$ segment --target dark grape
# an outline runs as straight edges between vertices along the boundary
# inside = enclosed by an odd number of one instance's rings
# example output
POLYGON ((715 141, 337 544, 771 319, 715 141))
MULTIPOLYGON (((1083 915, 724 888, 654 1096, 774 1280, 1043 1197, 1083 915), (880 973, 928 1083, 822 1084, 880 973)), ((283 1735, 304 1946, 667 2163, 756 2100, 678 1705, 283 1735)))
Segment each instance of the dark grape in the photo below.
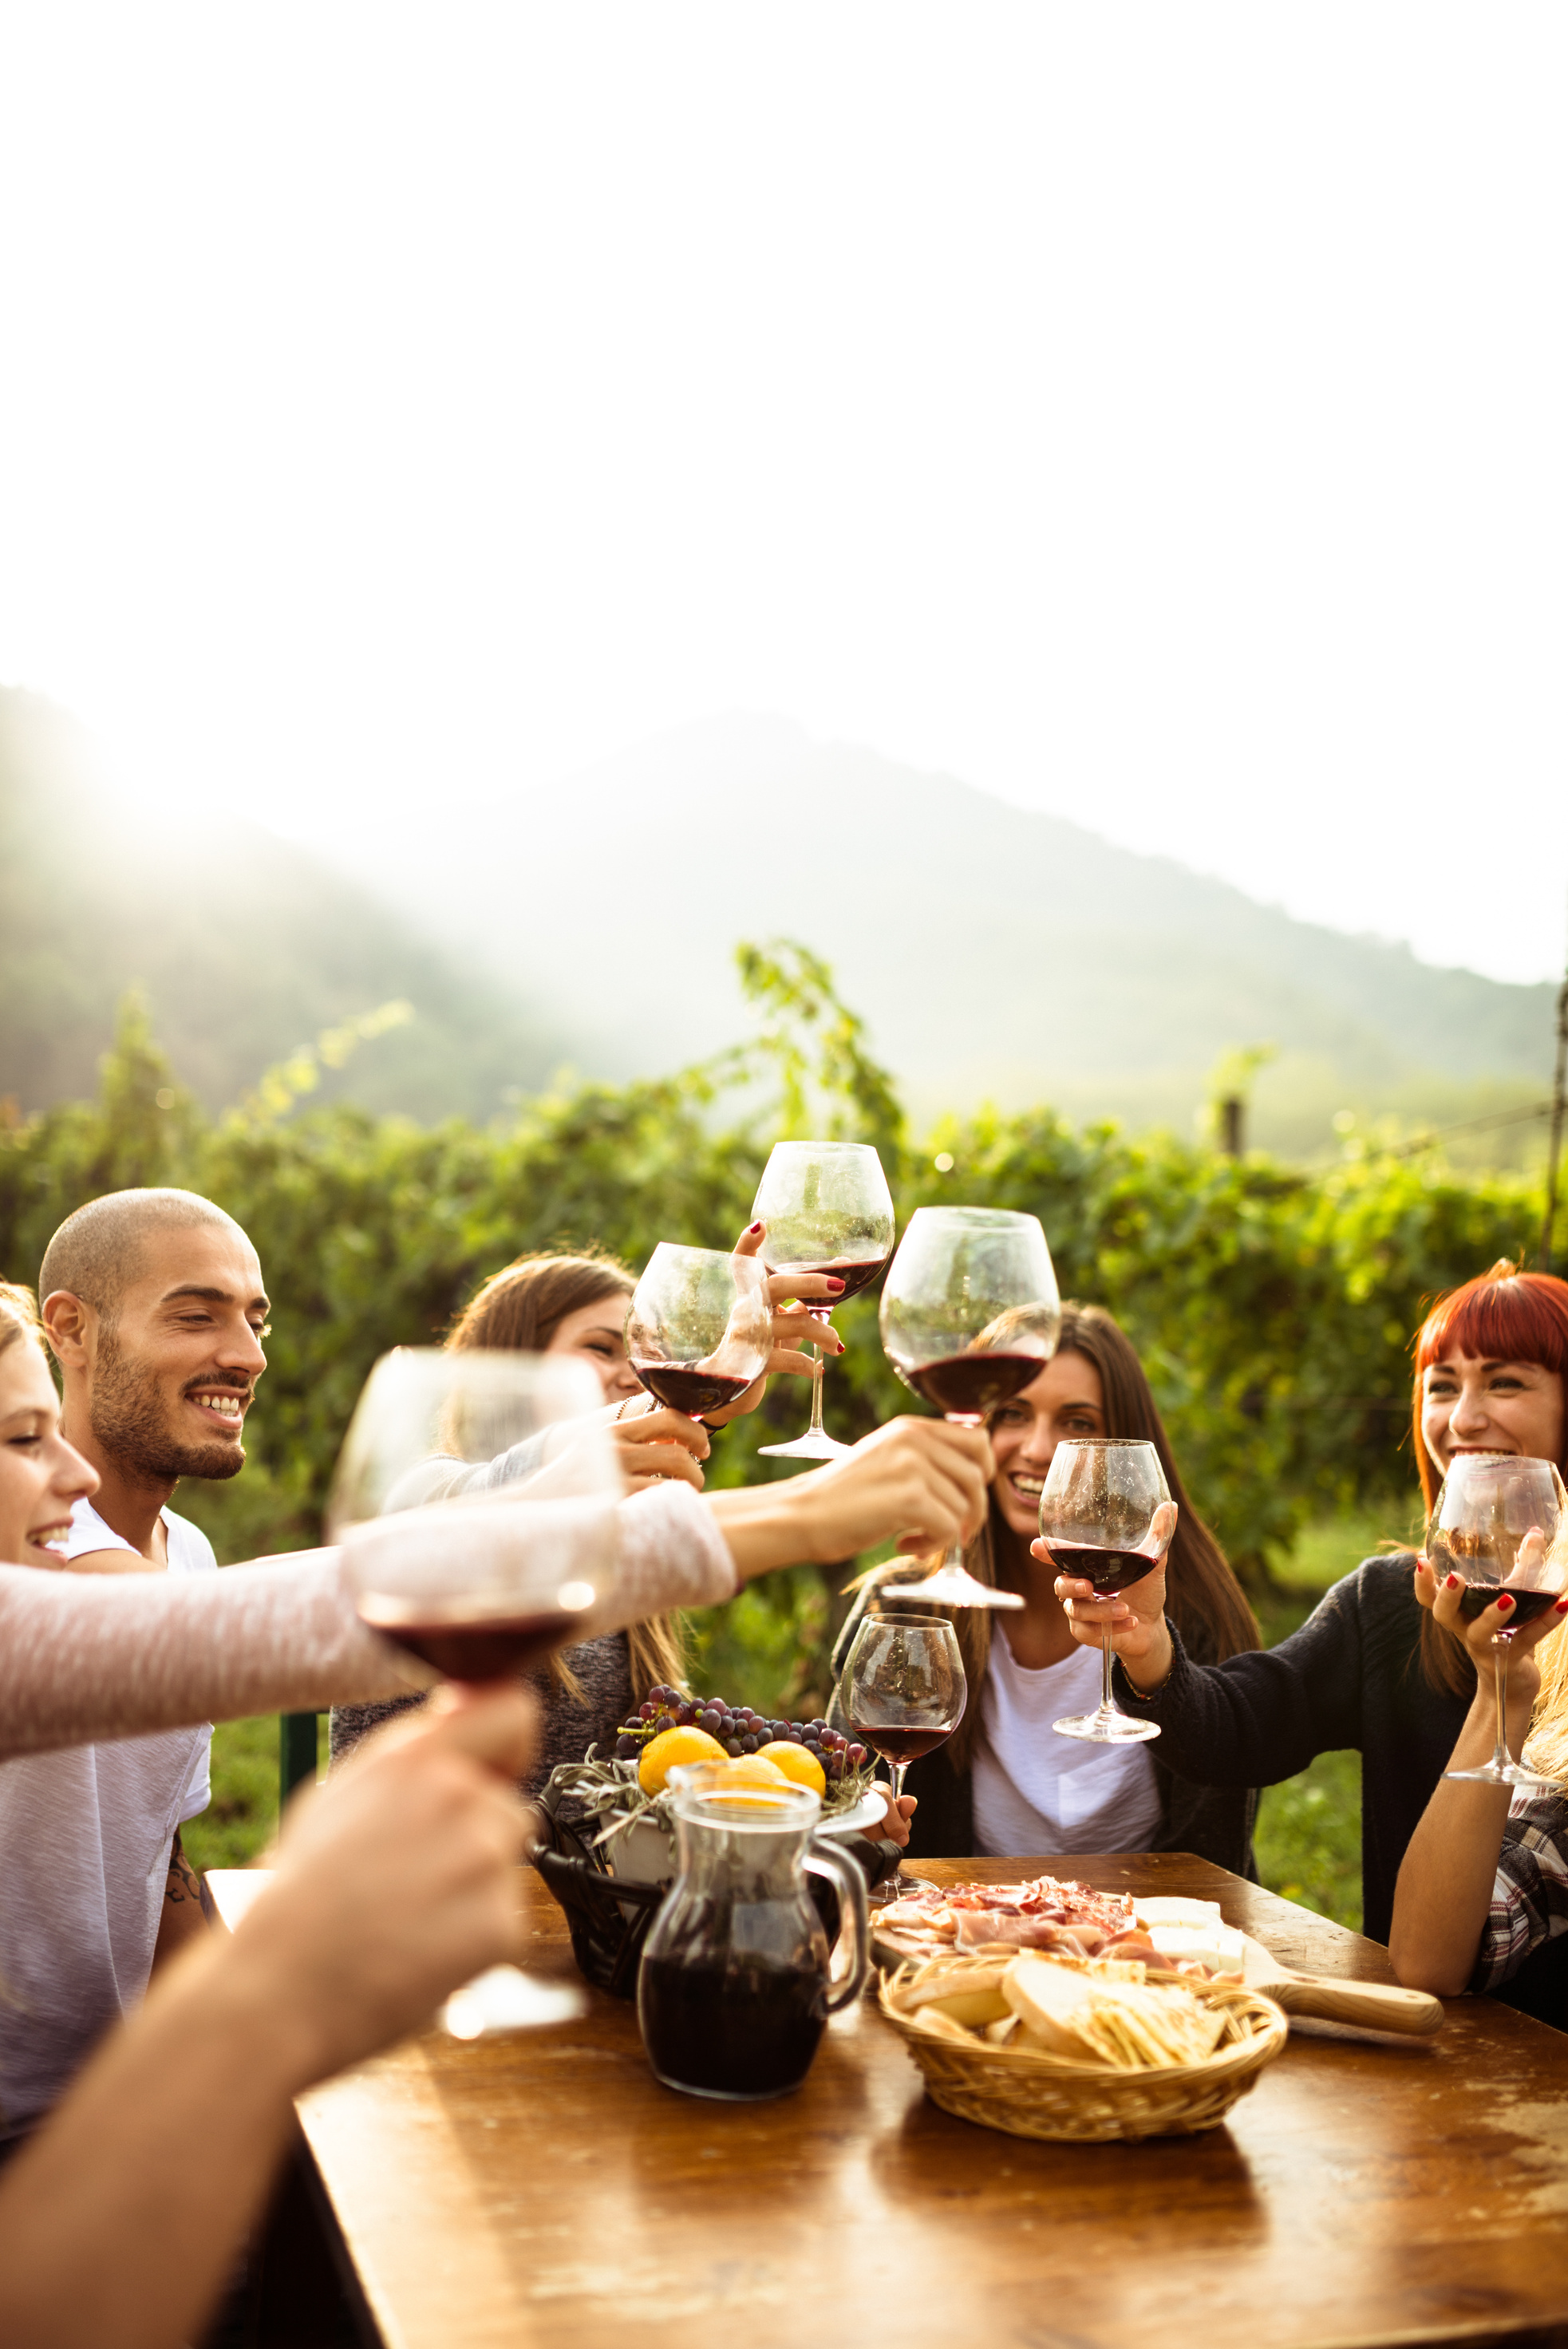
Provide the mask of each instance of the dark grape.
POLYGON ((850 1768, 857 1771, 863 1766, 867 1758, 867 1748, 861 1744, 854 1743, 848 1745, 846 1757, 850 1768))
POLYGON ((748 1732, 740 1738, 739 1742, 742 1753, 745 1754, 754 1754, 759 1748, 759 1739, 753 1733, 748 1732))
POLYGON ((740 1758, 742 1752, 742 1741, 738 1738, 732 1736, 724 1742, 727 1753, 733 1758, 740 1758))
POLYGON ((710 1709, 703 1712, 700 1717, 700 1725, 711 1734, 717 1734, 722 1716, 715 1710, 710 1709))
POLYGON ((640 1753, 640 1742, 634 1737, 624 1733, 618 1738, 615 1750, 616 1758, 625 1760, 635 1758, 640 1753))
POLYGON ((650 1702, 644 1702, 639 1709, 639 1718, 645 1722, 653 1720, 657 1713, 657 1707, 650 1702))

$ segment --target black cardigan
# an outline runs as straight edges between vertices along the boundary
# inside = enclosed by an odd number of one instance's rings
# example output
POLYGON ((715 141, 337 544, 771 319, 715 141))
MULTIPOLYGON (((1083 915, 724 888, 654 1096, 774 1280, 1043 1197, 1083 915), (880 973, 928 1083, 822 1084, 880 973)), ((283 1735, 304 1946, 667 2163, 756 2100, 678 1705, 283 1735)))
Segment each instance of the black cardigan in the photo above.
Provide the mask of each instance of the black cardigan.
MULTIPOLYGON (((1163 1734, 1151 1749, 1162 1817, 1150 1848, 1157 1851, 1187 1851, 1256 1881, 1251 1839, 1257 1797, 1252 1786, 1218 1790, 1178 1776, 1165 1762, 1163 1734)), ((958 1769, 945 1746, 909 1766, 905 1791, 918 1797, 908 1855, 911 1859, 975 1856, 971 1772, 958 1769)), ((836 1682, 857 1630, 877 1595, 873 1588, 863 1592, 834 1646, 833 1669, 836 1682)), ((979 1702, 979 1691, 973 1691, 970 1702, 979 1702)))
MULTIPOLYGON (((1363 1754, 1362 1836, 1365 1932, 1381 1942, 1388 1939, 1396 1882, 1405 1851, 1456 1743, 1470 1701, 1431 1684, 1418 1653, 1421 1610, 1413 1588, 1414 1555, 1408 1552, 1370 1558, 1329 1590, 1306 1623, 1276 1647, 1207 1663, 1190 1658, 1172 1630, 1173 1670, 1158 1692, 1141 1696, 1118 1660, 1113 1677, 1116 1699, 1123 1711, 1158 1722, 1160 1761, 1195 1786, 1238 1789, 1272 1785, 1297 1775, 1321 1752, 1354 1748, 1363 1754)), ((1538 1950, 1501 1997, 1551 2023, 1568 2022, 1568 1941, 1566 1938, 1538 1950)))

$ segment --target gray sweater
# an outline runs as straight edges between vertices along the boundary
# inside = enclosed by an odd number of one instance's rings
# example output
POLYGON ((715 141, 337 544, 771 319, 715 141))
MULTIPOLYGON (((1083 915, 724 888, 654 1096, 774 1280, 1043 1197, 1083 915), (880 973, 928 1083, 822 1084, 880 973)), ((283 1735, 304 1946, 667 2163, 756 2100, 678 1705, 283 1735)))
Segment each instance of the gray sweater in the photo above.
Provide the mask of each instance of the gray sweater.
MULTIPOLYGON (((566 1649, 564 1658, 582 1686, 582 1702, 576 1700, 544 1667, 527 1678, 540 1702, 543 1718, 539 1754, 523 1791, 535 1795, 560 1762, 582 1762, 589 1746, 597 1744, 602 1759, 612 1752, 616 1736, 633 1702, 627 1633, 619 1631, 566 1649)), ((330 1754, 334 1765, 379 1723, 426 1702, 426 1691, 379 1703, 340 1705, 332 1710, 330 1723, 330 1754)))

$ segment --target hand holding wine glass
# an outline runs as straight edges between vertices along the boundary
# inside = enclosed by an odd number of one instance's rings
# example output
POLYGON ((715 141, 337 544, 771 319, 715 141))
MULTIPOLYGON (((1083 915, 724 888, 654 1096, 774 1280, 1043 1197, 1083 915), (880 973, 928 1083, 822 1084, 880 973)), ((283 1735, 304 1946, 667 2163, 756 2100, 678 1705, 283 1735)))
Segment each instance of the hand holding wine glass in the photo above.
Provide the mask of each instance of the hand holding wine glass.
MULTIPOLYGON (((906 1614, 868 1616, 857 1634, 840 1677, 836 1701, 851 1735, 888 1764, 895 1801, 902 1801, 908 1765, 942 1744, 961 1723, 968 1693, 962 1657, 952 1625, 944 1619, 906 1614)), ((898 1874, 881 1889, 881 1897, 893 1899, 909 1888, 909 1880, 898 1874)))
POLYGON ((1550 1784, 1511 1760, 1508 1741, 1508 1676, 1511 1645, 1517 1632, 1551 1616, 1568 1586, 1568 1543, 1558 1537, 1568 1529, 1568 1496, 1552 1463, 1515 1454, 1468 1454, 1454 1458, 1437 1498, 1427 1532, 1426 1555, 1438 1587, 1437 1619, 1473 1625, 1488 1638, 1494 1671, 1495 1737, 1493 1754, 1486 1764, 1445 1773, 1446 1776, 1502 1785, 1542 1786, 1550 1784))
POLYGON ((766 1369, 773 1347, 773 1314, 765 1268, 753 1257, 661 1243, 655 1249, 632 1297, 627 1325, 627 1351, 635 1374, 659 1401, 693 1419, 737 1402, 766 1369))
MULTIPOLYGON (((883 1292, 879 1320, 885 1351, 899 1378, 955 1423, 979 1428, 987 1412, 1033 1383, 1054 1350, 1061 1318, 1059 1293, 1043 1227, 1033 1216, 1001 1210, 944 1207, 917 1209, 893 1259, 883 1292)), ((905 1594, 943 1604, 1023 1607, 1022 1595, 984 1585, 968 1573, 956 1543, 935 1576, 905 1588, 905 1594)))
MULTIPOLYGON (((1064 1575, 1088 1583, 1098 1598, 1114 1599, 1160 1570, 1178 1520, 1157 1449, 1151 1443, 1132 1439, 1098 1437, 1062 1441, 1052 1458, 1041 1498, 1041 1537, 1064 1575)), ((1095 1713, 1054 1721, 1054 1732, 1088 1742, 1116 1744, 1142 1742, 1160 1734, 1156 1723, 1130 1719, 1116 1711, 1112 1698, 1113 1625, 1102 1622, 1099 1641, 1103 1656, 1102 1702, 1095 1713)))
MULTIPOLYGON (((594 1606, 614 1592, 620 1480, 599 1405, 602 1392, 592 1371, 576 1361, 504 1351, 401 1349, 379 1361, 363 1390, 339 1457, 327 1511, 329 1537, 343 1544, 346 1571, 362 1620, 436 1672, 476 1684, 514 1675, 572 1638, 594 1606), (496 1538, 497 1499, 511 1495, 504 1539, 496 1538), (490 1517, 483 1540, 469 1538, 483 1515, 490 1517)), ((480 1976, 450 2002, 447 2025, 458 2036, 561 2021, 577 2011, 576 1994, 504 1965, 480 1976)))
MULTIPOLYGON (((894 1220, 891 1198, 877 1153, 868 1145, 823 1141, 797 1141, 774 1145, 753 1203, 753 1215, 765 1227, 764 1254, 776 1289, 792 1276, 812 1278, 806 1312, 825 1329, 832 1303, 817 1301, 816 1278, 826 1277, 840 1284, 831 1302, 846 1302, 869 1286, 882 1270, 893 1245, 894 1220)), ((848 1448, 826 1433, 822 1415, 823 1359, 819 1342, 814 1365, 811 1420, 805 1433, 789 1443, 761 1447, 763 1455, 823 1461, 842 1456, 848 1448)))

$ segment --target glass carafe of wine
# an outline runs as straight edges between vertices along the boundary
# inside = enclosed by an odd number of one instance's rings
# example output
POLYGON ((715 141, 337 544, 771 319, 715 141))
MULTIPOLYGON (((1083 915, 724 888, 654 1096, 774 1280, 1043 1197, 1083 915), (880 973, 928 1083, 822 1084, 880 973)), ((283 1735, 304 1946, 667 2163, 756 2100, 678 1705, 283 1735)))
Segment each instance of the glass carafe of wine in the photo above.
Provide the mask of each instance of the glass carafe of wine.
POLYGON ((648 2059, 661 2084, 694 2095, 750 2102, 788 2094, 805 2080, 829 2015, 852 2002, 864 1984, 869 1961, 865 1874, 848 1856, 826 1839, 813 1843, 821 1801, 810 1788, 733 1784, 716 1764, 674 1770, 678 1875, 645 1943, 639 1973, 638 2013, 648 2059), (833 1986, 826 1935, 805 1878, 807 1870, 828 1878, 836 1889, 849 1945, 845 1976, 833 1986))
MULTIPOLYGON (((337 1467, 327 1514, 328 1537, 341 1544, 361 1619, 436 1675, 475 1683, 516 1673, 580 1633, 587 1615, 615 1587, 620 1479, 605 1422, 599 1381, 584 1363, 514 1352, 400 1349, 377 1363, 358 1401, 337 1467), (500 1515, 498 1501, 524 1503, 500 1515)), ((465 2038, 489 2029, 562 2020, 581 2010, 578 1992, 500 1967, 455 1994, 448 2008, 448 2027, 465 2038)))
MULTIPOLYGON (((1032 1214, 972 1207, 923 1207, 914 1214, 889 1267, 881 1300, 880 1325, 884 1349, 898 1378, 955 1423, 980 1427, 988 1411, 1030 1386, 1054 1353, 1062 1321, 1059 1292, 1043 1226, 1032 1214)), ((1022 1595, 984 1585, 969 1574, 955 1542, 937 1573, 921 1582, 898 1586, 901 1598, 941 1604, 1021 1608, 1022 1595)))

